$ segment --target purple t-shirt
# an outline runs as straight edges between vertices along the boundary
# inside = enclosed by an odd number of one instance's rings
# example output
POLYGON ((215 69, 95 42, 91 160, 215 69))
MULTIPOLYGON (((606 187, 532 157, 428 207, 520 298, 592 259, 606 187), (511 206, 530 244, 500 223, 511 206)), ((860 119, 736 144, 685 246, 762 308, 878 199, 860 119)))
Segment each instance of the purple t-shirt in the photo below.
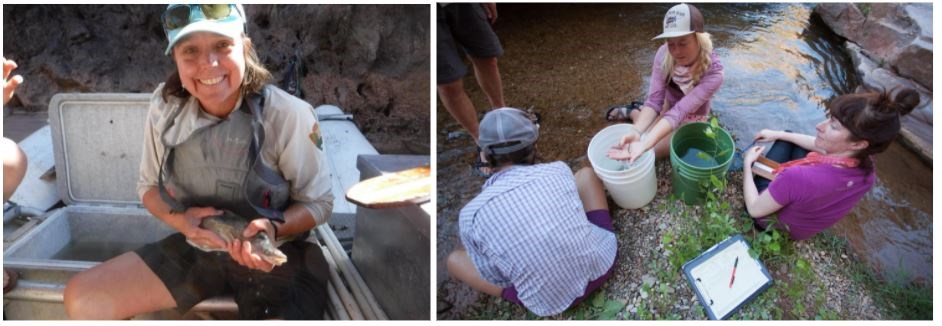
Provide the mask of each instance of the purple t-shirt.
POLYGON ((769 185, 768 190, 775 201, 784 207, 777 212, 780 223, 786 225, 792 239, 801 240, 809 238, 834 224, 849 212, 853 207, 872 187, 876 178, 874 169, 868 170, 857 168, 842 168, 827 164, 792 167, 781 171, 769 185))

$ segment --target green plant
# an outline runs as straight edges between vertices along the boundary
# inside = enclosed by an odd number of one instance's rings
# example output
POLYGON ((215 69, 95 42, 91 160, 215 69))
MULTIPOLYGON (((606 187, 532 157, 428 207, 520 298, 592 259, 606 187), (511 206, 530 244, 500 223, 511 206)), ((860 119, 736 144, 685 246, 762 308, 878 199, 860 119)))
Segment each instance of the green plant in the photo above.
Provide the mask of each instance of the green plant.
MULTIPOLYGON (((712 154, 712 158, 718 159, 728 154, 732 150, 732 146, 725 148, 721 148, 719 141, 716 137, 716 133, 713 129, 720 129, 719 123, 717 118, 714 116, 711 118, 709 123, 710 125, 704 129, 704 135, 712 141, 714 146, 714 149, 712 154)), ((698 152, 697 155, 699 159, 705 160, 709 160, 711 159, 710 155, 705 152, 698 152)))
POLYGON ((856 5, 859 10, 864 17, 868 17, 870 12, 871 12, 871 4, 867 3, 857 3, 856 5))
POLYGON ((854 279, 863 284, 869 289, 876 303, 885 313, 885 318, 890 319, 919 320, 933 320, 932 301, 932 286, 908 281, 904 271, 898 270, 893 277, 882 277, 859 262, 854 265, 854 279))
POLYGON ((720 197, 727 187, 727 181, 711 175, 709 180, 701 183, 700 187, 706 192, 706 199, 703 205, 698 208, 684 205, 672 205, 670 209, 673 216, 678 216, 678 209, 681 222, 676 233, 672 231, 665 232, 661 237, 662 244, 666 247, 670 246, 672 254, 667 258, 675 271, 679 271, 684 263, 694 258, 708 248, 739 232, 742 228, 737 224, 737 220, 732 218, 732 211, 729 199, 720 197), (694 218, 690 212, 700 210, 694 218))
POLYGON ((589 299, 572 308, 563 314, 570 316, 573 319, 579 320, 594 319, 610 320, 616 318, 618 313, 626 306, 626 301, 607 299, 604 290, 598 290, 589 299))
POLYGON ((648 309, 646 302, 646 301, 642 300, 640 302, 636 312, 639 319, 645 320, 649 320, 653 319, 653 315, 652 314, 648 309))

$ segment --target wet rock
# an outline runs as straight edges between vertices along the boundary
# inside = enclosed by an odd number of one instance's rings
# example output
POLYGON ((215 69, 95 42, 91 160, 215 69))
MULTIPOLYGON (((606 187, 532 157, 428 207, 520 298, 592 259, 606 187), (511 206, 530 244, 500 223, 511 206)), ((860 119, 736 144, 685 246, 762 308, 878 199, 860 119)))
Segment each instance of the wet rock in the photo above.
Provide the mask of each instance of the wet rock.
POLYGON ((902 129, 900 133, 902 142, 908 148, 914 151, 924 161, 931 164, 932 158, 932 131, 933 109, 932 91, 912 80, 901 77, 888 69, 887 65, 881 65, 872 53, 854 43, 848 42, 845 45, 857 71, 863 78, 863 84, 872 89, 892 89, 898 87, 907 87, 916 91, 920 97, 920 103, 911 113, 901 119, 902 129))
POLYGON ((868 55, 881 66, 886 65, 902 76, 913 80, 928 89, 932 89, 932 71, 931 67, 932 57, 932 4, 866 4, 828 3, 816 5, 815 10, 834 31, 867 51, 868 55))
POLYGON ((901 75, 915 80, 928 88, 932 89, 932 69, 926 69, 926 63, 931 64, 932 52, 931 4, 891 4, 881 3, 865 4, 827 3, 816 6, 815 10, 835 32, 873 53, 878 62, 884 62, 898 71, 901 75))

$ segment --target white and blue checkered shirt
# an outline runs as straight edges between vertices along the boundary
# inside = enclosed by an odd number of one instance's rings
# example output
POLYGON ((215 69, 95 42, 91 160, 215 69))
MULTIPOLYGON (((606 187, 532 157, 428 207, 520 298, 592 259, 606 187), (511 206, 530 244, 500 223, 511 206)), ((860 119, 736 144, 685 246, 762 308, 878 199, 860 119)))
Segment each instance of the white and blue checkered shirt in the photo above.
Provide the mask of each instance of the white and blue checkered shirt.
POLYGON ((583 294, 588 283, 602 276, 614 263, 617 246, 616 238, 614 234, 589 222, 580 199, 572 172, 562 161, 530 166, 514 166, 495 174, 485 182, 481 193, 462 209, 459 216, 460 237, 471 259, 483 278, 501 287, 515 286, 518 297, 530 311, 541 316, 561 313, 577 298, 583 294))

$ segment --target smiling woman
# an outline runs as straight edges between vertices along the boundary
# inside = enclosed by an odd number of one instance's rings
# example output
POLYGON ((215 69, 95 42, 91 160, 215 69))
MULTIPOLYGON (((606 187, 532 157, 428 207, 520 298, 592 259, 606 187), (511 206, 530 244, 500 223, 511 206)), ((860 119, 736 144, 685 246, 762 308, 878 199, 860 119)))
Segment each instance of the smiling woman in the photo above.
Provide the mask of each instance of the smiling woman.
POLYGON ((118 319, 172 307, 183 313, 206 298, 232 293, 242 319, 321 319, 326 306, 328 266, 320 248, 304 240, 314 226, 325 223, 330 214, 333 200, 325 155, 308 134, 318 126, 311 105, 269 84, 272 75, 261 64, 250 40, 246 35, 246 21, 242 5, 169 5, 161 19, 169 43, 164 54, 171 56, 176 66, 175 72, 153 92, 144 133, 144 150, 137 189, 144 206, 154 216, 180 232, 107 261, 71 278, 63 295, 70 318, 91 319, 118 319), (224 214, 242 219, 241 237, 222 237, 206 225, 207 218, 224 214), (264 258, 264 248, 248 240, 259 234, 284 242, 279 248, 288 259, 276 266, 264 258), (203 250, 227 252, 222 255, 196 250, 203 250))
POLYGON ((177 67, 177 74, 183 88, 197 98, 204 110, 213 115, 221 118, 227 116, 238 100, 240 86, 245 69, 244 40, 242 36, 234 38, 209 32, 195 32, 176 44, 173 50, 173 57, 177 67))

